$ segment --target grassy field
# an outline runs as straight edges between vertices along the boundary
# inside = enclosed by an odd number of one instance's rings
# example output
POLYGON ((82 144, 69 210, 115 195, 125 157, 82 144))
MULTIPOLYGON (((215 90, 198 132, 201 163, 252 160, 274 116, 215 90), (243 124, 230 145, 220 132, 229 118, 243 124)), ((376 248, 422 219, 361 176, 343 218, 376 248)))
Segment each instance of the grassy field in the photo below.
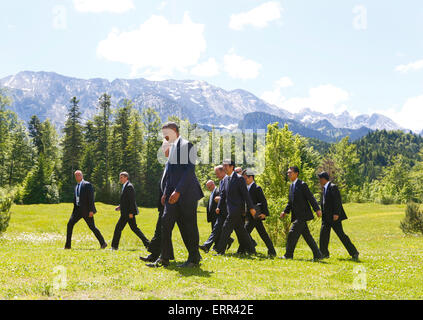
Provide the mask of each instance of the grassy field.
MULTIPOLYGON (((320 263, 311 263, 312 253, 301 238, 295 254, 295 260, 267 259, 267 251, 255 230, 253 236, 259 244, 257 257, 243 258, 235 256, 237 243, 232 248, 226 257, 216 257, 211 254, 203 254, 202 267, 195 269, 176 269, 176 261, 167 269, 149 269, 137 257, 148 254, 129 227, 124 230, 119 251, 98 250, 99 245, 83 221, 75 225, 72 251, 63 250, 67 221, 73 207, 69 204, 54 205, 14 206, 9 229, 0 239, 0 299, 7 299, 423 299, 423 237, 403 236, 398 224, 404 215, 404 206, 386 206, 370 204, 350 204, 345 206, 350 218, 343 225, 360 252, 361 262, 353 262, 334 233, 331 239, 331 258, 320 263)), ((96 223, 110 245, 115 224, 119 218, 111 206, 97 203, 96 223)), ((137 221, 139 226, 149 238, 153 235, 157 216, 156 210, 142 209, 137 221)), ((183 262, 187 257, 177 227, 173 236, 177 262, 183 262)), ((202 207, 198 215, 201 243, 208 237, 211 228, 206 222, 205 211, 202 207)), ((284 255, 284 248, 278 247, 278 256, 284 255)))

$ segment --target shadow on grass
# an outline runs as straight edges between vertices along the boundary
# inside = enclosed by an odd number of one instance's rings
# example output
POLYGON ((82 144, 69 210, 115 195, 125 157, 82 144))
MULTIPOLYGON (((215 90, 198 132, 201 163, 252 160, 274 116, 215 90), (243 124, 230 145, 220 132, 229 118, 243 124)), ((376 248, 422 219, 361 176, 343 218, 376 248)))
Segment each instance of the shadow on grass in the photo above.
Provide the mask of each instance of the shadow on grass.
POLYGON ((268 255, 261 253, 257 253, 253 255, 246 254, 232 253, 228 253, 223 256, 236 258, 244 260, 257 260, 261 261, 266 260, 274 260, 277 259, 273 257, 269 257, 268 255))
POLYGON ((176 271, 182 276, 187 277, 195 276, 204 277, 211 277, 211 276, 214 272, 201 269, 201 263, 200 266, 191 268, 184 268, 178 267, 179 263, 173 262, 167 267, 166 268, 167 270, 176 271))
POLYGON ((73 248, 70 250, 75 251, 96 251, 113 252, 141 252, 141 249, 119 249, 115 251, 116 250, 111 250, 111 248, 102 249, 98 248, 73 248))
POLYGON ((322 264, 331 264, 326 261, 328 260, 322 260, 314 261, 313 259, 297 258, 299 259, 287 260, 283 260, 286 261, 297 261, 306 262, 322 264))
POLYGON ((360 259, 358 260, 354 260, 350 258, 337 258, 338 261, 347 262, 358 264, 365 262, 361 260, 360 259))

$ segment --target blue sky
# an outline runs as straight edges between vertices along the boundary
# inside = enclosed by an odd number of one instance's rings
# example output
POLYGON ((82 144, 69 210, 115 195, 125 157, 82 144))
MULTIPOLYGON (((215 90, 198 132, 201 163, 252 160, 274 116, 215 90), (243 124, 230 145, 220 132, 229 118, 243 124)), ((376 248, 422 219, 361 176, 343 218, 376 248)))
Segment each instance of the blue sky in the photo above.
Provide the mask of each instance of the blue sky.
POLYGON ((108 79, 142 77, 153 80, 170 79, 194 79, 203 80, 229 90, 239 88, 245 89, 266 100, 292 112, 296 112, 305 107, 328 113, 347 110, 353 114, 378 112, 389 116, 403 126, 418 131, 423 129, 423 7, 420 0, 395 1, 391 0, 320 0, 316 1, 306 0, 261 1, 257 0, 160 0, 156 1, 122 0, 17 0, 0 2, 1 78, 24 70, 49 71, 80 78, 104 78, 108 79))

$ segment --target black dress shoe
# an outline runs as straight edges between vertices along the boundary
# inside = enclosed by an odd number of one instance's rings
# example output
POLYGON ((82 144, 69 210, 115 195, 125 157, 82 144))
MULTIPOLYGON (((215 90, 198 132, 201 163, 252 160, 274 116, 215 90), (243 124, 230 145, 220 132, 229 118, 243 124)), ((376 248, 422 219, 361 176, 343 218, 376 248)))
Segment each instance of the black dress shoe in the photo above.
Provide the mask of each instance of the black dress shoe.
POLYGON ((64 250, 71 250, 71 247, 70 246, 66 246, 65 245, 64 250))
POLYGON ((323 260, 323 255, 315 257, 313 257, 312 261, 314 262, 318 262, 322 260, 323 260))
POLYGON ((199 248, 200 249, 206 253, 210 252, 209 251, 209 248, 208 247, 204 245, 200 245, 199 248))
POLYGON ((330 257, 329 253, 328 255, 323 255, 321 259, 329 259, 330 257))
POLYGON ((140 256, 139 258, 141 258, 139 259, 145 262, 153 262, 157 261, 158 258, 151 255, 147 256, 149 257, 144 257, 140 256))
POLYGON ((155 268, 165 267, 169 266, 169 261, 164 260, 159 258, 160 259, 157 259, 154 263, 146 264, 148 267, 155 268))
POLYGON ((268 252, 268 256, 271 258, 275 258, 277 254, 275 253, 277 252, 268 252))
POLYGON ((182 264, 177 266, 179 268, 190 268, 199 267, 199 263, 195 263, 187 261, 186 262, 182 264))
POLYGON ((230 238, 228 241, 228 242, 226 250, 229 250, 232 245, 234 241, 234 239, 230 238))
POLYGON ((359 253, 356 253, 356 254, 352 256, 352 260, 355 261, 359 261, 359 253))
POLYGON ((103 243, 105 244, 101 245, 101 249, 104 249, 108 246, 107 243, 103 243))

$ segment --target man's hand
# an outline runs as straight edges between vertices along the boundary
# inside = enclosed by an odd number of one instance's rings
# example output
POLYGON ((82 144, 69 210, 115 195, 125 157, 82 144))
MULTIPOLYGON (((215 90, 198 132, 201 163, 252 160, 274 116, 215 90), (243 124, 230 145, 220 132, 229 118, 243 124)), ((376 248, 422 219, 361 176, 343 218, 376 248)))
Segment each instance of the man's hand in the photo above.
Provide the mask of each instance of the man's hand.
POLYGON ((252 209, 251 207, 250 212, 253 217, 256 215, 256 210, 253 208, 252 209))
POLYGON ((337 221, 339 219, 339 215, 334 215, 333 218, 334 221, 337 221))
POLYGON ((281 219, 285 218, 287 214, 288 213, 282 212, 280 216, 281 219))
POLYGON ((161 199, 161 203, 163 207, 165 204, 166 199, 166 195, 163 195, 161 199))
POLYGON ((216 214, 220 214, 220 209, 218 207, 216 210, 216 214))
POLYGON ((129 214, 129 218, 132 219, 134 218, 134 215, 133 214, 129 214))
POLYGON ((169 202, 170 204, 174 204, 178 202, 180 195, 180 193, 175 191, 174 191, 171 196, 170 195, 169 202))
POLYGON ((216 196, 214 199, 214 200, 217 204, 220 200, 222 198, 220 196, 216 196))
POLYGON ((258 217, 262 220, 264 220, 266 217, 266 215, 264 214, 260 214, 258 217))
POLYGON ((322 211, 320 210, 319 209, 316 213, 319 218, 322 217, 322 211))
POLYGON ((115 209, 115 211, 120 211, 120 206, 117 206, 115 209))
POLYGON ((89 218, 93 218, 94 214, 94 212, 89 212, 89 218))

